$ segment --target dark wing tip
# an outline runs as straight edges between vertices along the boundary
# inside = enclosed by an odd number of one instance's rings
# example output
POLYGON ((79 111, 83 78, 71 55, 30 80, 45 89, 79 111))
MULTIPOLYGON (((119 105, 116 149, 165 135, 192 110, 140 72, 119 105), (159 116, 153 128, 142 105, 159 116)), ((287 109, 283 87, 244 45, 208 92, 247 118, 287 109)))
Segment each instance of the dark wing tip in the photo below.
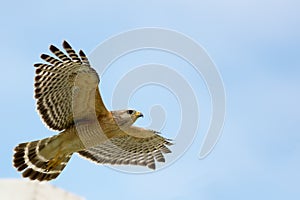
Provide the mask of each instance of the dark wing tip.
POLYGON ((62 44, 64 48, 68 48, 72 49, 71 45, 70 45, 65 39, 62 44))
POLYGON ((162 149, 161 147, 161 152, 165 154, 172 153, 172 151, 167 147, 163 145, 162 149))
POLYGON ((156 159, 158 160, 156 161, 164 163, 166 161, 164 157, 161 157, 156 159))
POLYGON ((148 164, 147 167, 153 170, 157 169, 156 168, 155 163, 150 163, 152 164, 148 164))
POLYGON ((34 67, 39 67, 44 64, 41 63, 36 63, 35 62, 34 67))
POLYGON ((87 57, 83 51, 81 50, 80 49, 79 54, 83 63, 90 65, 90 64, 87 57))
POLYGON ((175 144, 174 140, 170 139, 166 139, 165 142, 166 145, 171 146, 175 144))
POLYGON ((50 51, 54 53, 58 51, 60 51, 56 46, 52 45, 51 44, 49 48, 50 50, 50 51))
POLYGON ((42 69, 38 68, 36 70, 36 74, 40 74, 42 71, 42 69))
POLYGON ((86 57, 85 53, 81 50, 80 49, 79 54, 81 57, 86 57))
POLYGON ((41 60, 42 58, 44 60, 49 57, 47 54, 41 54, 40 58, 41 56, 41 60))

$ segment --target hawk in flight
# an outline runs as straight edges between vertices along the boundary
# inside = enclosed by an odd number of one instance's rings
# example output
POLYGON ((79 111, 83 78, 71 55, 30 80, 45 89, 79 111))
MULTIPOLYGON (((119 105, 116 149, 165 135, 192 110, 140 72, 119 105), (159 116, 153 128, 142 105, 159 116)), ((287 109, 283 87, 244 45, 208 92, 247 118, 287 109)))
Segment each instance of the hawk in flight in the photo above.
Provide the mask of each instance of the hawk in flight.
POLYGON ((35 64, 36 72, 34 87, 35 87, 35 97, 37 101, 37 109, 42 119, 49 128, 61 132, 57 135, 40 140, 30 142, 22 143, 15 147, 14 154, 13 163, 17 170, 22 172, 23 177, 27 177, 32 180, 47 181, 54 179, 59 175, 75 152, 84 157, 100 164, 125 165, 140 165, 155 169, 155 161, 160 162, 166 161, 163 154, 171 152, 167 146, 172 144, 170 140, 163 137, 156 131, 134 126, 132 125, 138 118, 143 116, 143 113, 133 110, 122 110, 110 111, 105 107, 100 94, 98 86, 100 80, 96 71, 91 67, 87 57, 81 49, 78 55, 65 40, 63 44, 66 54, 53 45, 50 46, 50 51, 56 56, 54 57, 42 53, 41 58, 48 63, 41 63, 35 64))

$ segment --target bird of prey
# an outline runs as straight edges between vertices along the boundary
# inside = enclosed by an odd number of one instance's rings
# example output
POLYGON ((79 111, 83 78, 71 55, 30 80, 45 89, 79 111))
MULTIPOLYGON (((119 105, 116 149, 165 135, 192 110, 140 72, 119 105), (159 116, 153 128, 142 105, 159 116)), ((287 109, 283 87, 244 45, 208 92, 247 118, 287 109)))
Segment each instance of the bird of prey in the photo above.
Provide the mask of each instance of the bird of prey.
POLYGON ((66 53, 51 44, 49 48, 54 56, 42 54, 41 57, 46 63, 35 63, 36 73, 34 86, 35 97, 37 101, 37 109, 44 123, 52 130, 61 131, 57 135, 43 139, 30 142, 22 143, 15 147, 14 152, 13 164, 18 170, 22 172, 23 177, 27 177, 32 180, 47 181, 54 179, 59 175, 66 165, 73 154, 76 153, 90 160, 100 164, 125 165, 136 165, 147 166, 148 168, 155 169, 155 162, 166 162, 163 154, 172 153, 167 146, 172 145, 172 141, 161 136, 159 132, 132 125, 138 118, 144 116, 141 112, 134 110, 124 110, 108 111, 102 100, 99 90, 98 85, 100 81, 98 74, 91 66, 86 56, 81 49, 78 55, 67 42, 63 41, 63 47, 66 53))

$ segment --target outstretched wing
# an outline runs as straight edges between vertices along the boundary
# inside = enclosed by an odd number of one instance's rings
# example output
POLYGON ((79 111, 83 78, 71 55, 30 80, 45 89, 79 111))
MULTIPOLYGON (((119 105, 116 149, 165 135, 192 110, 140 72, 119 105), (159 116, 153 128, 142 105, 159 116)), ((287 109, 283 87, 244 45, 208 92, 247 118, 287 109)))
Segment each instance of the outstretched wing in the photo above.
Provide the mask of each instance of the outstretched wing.
POLYGON ((91 115, 97 115, 108 112, 104 105, 100 95, 98 87, 99 79, 97 72, 92 68, 85 54, 80 49, 79 56, 65 40, 63 43, 63 47, 67 53, 67 55, 54 46, 52 44, 49 49, 56 57, 44 54, 40 57, 47 62, 47 64, 41 63, 35 64, 36 69, 35 86, 35 97, 37 100, 37 109, 41 117, 48 127, 55 130, 62 130, 70 127, 75 121, 84 119, 91 115))
POLYGON ((100 145, 93 147, 83 151, 77 152, 82 156, 87 158, 97 163, 102 164, 130 165, 137 165, 146 166, 152 169, 155 169, 155 160, 159 162, 165 162, 164 154, 172 152, 166 147, 173 144, 167 139, 159 135, 159 133, 155 131, 138 127, 131 126, 131 127, 122 130, 120 129, 118 133, 115 133, 116 136, 105 142, 100 145))

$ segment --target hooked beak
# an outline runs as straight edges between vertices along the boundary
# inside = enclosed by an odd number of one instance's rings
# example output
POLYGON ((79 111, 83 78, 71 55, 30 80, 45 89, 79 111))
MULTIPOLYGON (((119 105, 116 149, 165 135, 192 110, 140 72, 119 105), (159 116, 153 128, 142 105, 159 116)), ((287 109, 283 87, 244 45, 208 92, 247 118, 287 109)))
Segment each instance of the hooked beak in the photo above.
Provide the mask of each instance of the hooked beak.
POLYGON ((144 117, 144 115, 140 112, 137 111, 135 114, 137 118, 142 117, 144 117))

